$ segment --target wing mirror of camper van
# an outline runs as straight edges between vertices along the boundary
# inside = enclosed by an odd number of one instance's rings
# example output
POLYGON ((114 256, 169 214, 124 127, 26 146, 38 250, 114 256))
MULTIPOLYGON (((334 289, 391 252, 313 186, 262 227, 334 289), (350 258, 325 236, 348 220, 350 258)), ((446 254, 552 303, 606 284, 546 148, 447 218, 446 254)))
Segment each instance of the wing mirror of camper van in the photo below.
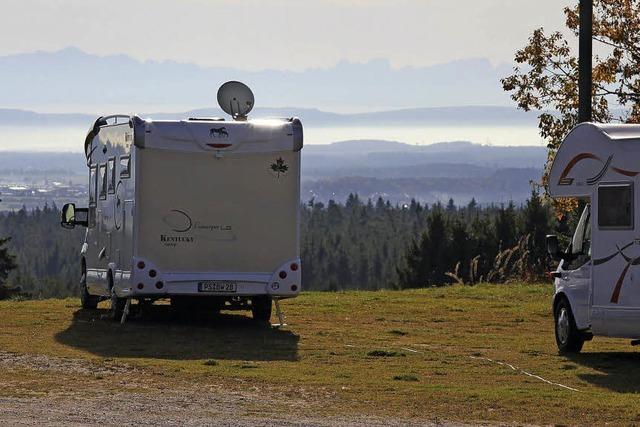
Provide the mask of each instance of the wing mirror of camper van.
POLYGON ((546 237, 547 251, 551 258, 558 260, 562 259, 563 255, 560 250, 559 245, 558 237, 555 235, 547 235, 546 237))
POLYGON ((61 214, 61 223, 62 227, 71 229, 78 225, 86 227, 88 226, 88 208, 76 208, 74 203, 68 203, 63 206, 61 214))

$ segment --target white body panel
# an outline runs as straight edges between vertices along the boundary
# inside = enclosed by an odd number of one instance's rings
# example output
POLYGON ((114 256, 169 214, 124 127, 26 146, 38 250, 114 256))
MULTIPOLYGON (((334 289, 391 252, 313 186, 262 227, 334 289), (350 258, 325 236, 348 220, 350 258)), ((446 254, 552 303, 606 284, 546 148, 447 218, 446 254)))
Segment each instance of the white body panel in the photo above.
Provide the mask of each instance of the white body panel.
MULTIPOLYGON (((561 277, 555 279, 556 295, 565 294, 569 300, 579 329, 590 329, 594 334, 619 337, 640 338, 640 268, 640 210, 638 206, 640 199, 640 125, 599 125, 586 123, 578 126, 566 137, 557 153, 550 172, 549 191, 553 197, 577 197, 590 204, 590 216, 585 223, 590 229, 590 242, 583 242, 585 248, 576 260, 561 262, 559 269, 561 277)), ((577 232, 573 243, 581 241, 577 232)))
POLYGON ((299 244, 300 152, 302 145, 302 128, 298 119, 248 122, 233 122, 206 120, 172 121, 145 121, 131 116, 119 124, 107 125, 97 123, 86 142, 91 185, 89 223, 81 255, 86 263, 88 292, 93 295, 110 296, 112 291, 119 297, 169 297, 174 295, 245 296, 269 295, 282 298, 296 296, 301 290, 301 274, 299 244), (199 286, 204 282, 233 283, 233 290, 202 292, 199 286))

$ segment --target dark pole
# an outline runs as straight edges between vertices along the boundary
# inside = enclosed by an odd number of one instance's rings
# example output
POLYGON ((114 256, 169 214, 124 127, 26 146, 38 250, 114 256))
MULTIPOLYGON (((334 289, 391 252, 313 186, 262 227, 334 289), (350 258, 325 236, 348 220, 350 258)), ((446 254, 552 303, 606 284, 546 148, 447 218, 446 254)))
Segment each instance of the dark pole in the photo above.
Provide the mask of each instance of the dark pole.
POLYGON ((579 27, 579 110, 578 119, 579 123, 591 121, 592 117, 592 38, 593 12, 593 0, 580 0, 579 7, 580 22, 579 27))

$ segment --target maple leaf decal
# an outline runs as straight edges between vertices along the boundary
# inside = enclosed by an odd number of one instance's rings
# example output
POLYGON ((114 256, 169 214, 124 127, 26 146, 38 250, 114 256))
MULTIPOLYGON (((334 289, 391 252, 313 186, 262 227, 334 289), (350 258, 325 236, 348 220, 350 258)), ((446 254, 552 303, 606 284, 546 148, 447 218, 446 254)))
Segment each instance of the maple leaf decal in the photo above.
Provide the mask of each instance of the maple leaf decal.
POLYGON ((276 174, 279 179, 281 173, 282 174, 283 174, 287 172, 289 168, 288 165, 286 165, 284 160, 280 157, 275 161, 277 162, 270 164, 270 169, 276 174))

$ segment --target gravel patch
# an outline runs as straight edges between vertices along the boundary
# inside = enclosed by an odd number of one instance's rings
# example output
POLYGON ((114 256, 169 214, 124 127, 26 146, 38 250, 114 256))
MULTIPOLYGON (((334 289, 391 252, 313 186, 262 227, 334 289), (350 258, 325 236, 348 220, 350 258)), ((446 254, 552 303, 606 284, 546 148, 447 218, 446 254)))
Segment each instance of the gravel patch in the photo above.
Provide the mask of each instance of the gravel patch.
POLYGON ((346 417, 324 417, 308 414, 310 399, 315 399, 306 393, 301 393, 299 398, 280 397, 253 387, 240 391, 227 389, 218 384, 200 385, 181 385, 169 387, 153 386, 142 379, 148 372, 128 365, 107 360, 97 363, 87 360, 15 353, 0 351, 0 369, 10 369, 14 368, 75 374, 105 375, 126 374, 138 391, 127 391, 128 382, 123 382, 123 390, 119 392, 110 392, 103 390, 86 390, 61 393, 52 392, 36 397, 0 397, 0 423, 12 426, 121 426, 125 425, 146 426, 212 426, 251 427, 255 426, 274 427, 312 426, 323 427, 434 426, 455 425, 438 422, 418 422, 410 420, 358 416, 346 417))
POLYGON ((81 359, 55 357, 43 355, 22 354, 0 351, 0 368, 21 368, 42 371, 58 371, 68 373, 104 375, 122 373, 128 373, 136 371, 135 367, 130 366, 108 360, 104 360, 102 364, 93 363, 89 361, 81 359))

